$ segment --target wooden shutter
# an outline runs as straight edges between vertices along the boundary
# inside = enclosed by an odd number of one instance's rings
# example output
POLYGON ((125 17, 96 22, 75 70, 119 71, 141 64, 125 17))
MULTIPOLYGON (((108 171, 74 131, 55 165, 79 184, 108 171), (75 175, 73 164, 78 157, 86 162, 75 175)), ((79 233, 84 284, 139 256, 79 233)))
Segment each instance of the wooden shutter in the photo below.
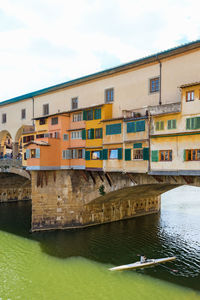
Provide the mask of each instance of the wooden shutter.
POLYGON ((103 160, 103 151, 102 150, 98 151, 100 152, 100 160, 103 160))
POLYGON ((183 155, 183 160, 186 161, 186 150, 184 148, 183 155))
POLYGON ((200 117, 196 117, 195 120, 195 129, 199 129, 200 127, 200 117))
POLYGON ((83 129, 82 132, 82 140, 86 140, 86 129, 83 129))
POLYGON ((101 119, 101 109, 99 108, 100 109, 95 109, 94 114, 94 119, 101 119))
POLYGON ((175 129, 176 129, 176 119, 173 119, 172 122, 172 128, 175 129))
POLYGON ((149 160, 149 148, 143 148, 143 160, 149 160))
POLYGON ((133 146, 133 148, 142 148, 142 143, 134 143, 133 146))
POLYGON ((30 150, 28 149, 26 149, 26 159, 29 159, 30 157, 30 150))
POLYGON ((122 160, 122 156, 123 150, 122 148, 118 148, 118 160, 122 160))
POLYGON ((189 131, 190 127, 190 118, 187 118, 186 121, 186 129, 188 129, 189 131))
POLYGON ((108 149, 103 149, 103 160, 107 160, 108 158, 108 149))
POLYGON ((85 151, 85 160, 90 160, 90 151, 85 151))
POLYGON ((145 121, 143 120, 141 121, 137 121, 136 124, 136 132, 145 131, 145 121))
POLYGON ((36 158, 40 158, 40 148, 36 148, 36 158))
POLYGON ((127 123, 127 133, 135 132, 136 130, 135 122, 131 122, 127 123))
POLYGON ((171 120, 169 120, 167 121, 168 127, 168 129, 172 129, 172 124, 171 120))
POLYGON ((164 130, 164 121, 160 121, 160 130, 164 130))
POLYGON ((116 124, 106 125, 106 135, 119 134, 121 134, 121 123, 116 124))
POLYGON ((156 122, 156 127, 155 125, 157 132, 159 129, 159 122, 156 122))
POLYGON ((125 159, 126 161, 130 161, 131 159, 131 149, 125 149, 125 159))
POLYGON ((87 112, 85 111, 83 111, 83 120, 87 120, 87 112))
POLYGON ((152 150, 151 153, 151 158, 152 162, 158 162, 158 150, 152 150))

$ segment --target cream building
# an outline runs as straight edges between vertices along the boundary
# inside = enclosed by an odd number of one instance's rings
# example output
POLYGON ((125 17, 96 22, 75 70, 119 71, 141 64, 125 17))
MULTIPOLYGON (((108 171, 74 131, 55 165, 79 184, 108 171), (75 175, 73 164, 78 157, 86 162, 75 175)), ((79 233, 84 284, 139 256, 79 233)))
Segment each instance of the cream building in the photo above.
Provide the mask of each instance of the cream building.
POLYGON ((17 146, 21 134, 23 130, 29 130, 29 126, 33 125, 33 118, 44 116, 73 109, 87 107, 91 105, 96 105, 104 103, 113 103, 113 119, 122 116, 122 110, 135 109, 148 106, 173 103, 181 101, 181 92, 179 87, 185 83, 200 81, 200 40, 187 44, 162 52, 110 69, 80 78, 41 90, 17 97, 0 103, 0 137, 1 147, 6 135, 10 136, 17 146))

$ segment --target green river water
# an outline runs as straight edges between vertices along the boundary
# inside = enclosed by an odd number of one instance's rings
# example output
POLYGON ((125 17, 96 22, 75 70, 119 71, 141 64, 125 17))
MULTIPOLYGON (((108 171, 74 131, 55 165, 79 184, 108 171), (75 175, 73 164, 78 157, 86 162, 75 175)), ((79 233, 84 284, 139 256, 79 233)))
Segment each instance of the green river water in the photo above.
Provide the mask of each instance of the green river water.
POLYGON ((13 300, 17 299, 30 300, 62 300, 66 299, 79 300, 129 299, 140 300, 146 299, 165 300, 177 299, 186 300, 200 299, 200 277, 199 273, 200 259, 200 188, 183 187, 167 193, 163 196, 161 213, 94 227, 82 230, 45 232, 29 234, 31 218, 31 202, 0 204, 0 300, 13 300), (109 267, 136 261, 138 253, 143 253, 148 257, 158 258, 173 255, 177 256, 177 261, 164 265, 177 270, 177 274, 161 266, 138 271, 108 272, 109 267))

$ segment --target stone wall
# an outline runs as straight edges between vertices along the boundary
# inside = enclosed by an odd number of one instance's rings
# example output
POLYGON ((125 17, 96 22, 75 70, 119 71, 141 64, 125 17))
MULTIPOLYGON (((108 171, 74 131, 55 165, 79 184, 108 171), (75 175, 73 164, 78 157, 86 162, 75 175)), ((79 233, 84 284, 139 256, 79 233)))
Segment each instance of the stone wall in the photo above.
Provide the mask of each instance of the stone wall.
POLYGON ((31 198, 31 181, 23 177, 19 176, 15 174, 7 173, 0 173, 0 202, 20 201, 23 200, 30 200, 31 198))
POLYGON ((75 171, 69 170, 64 170, 60 171, 32 171, 32 231, 55 229, 73 228, 77 228, 109 222, 115 221, 151 213, 157 213, 160 209, 160 193, 149 192, 145 195, 146 186, 138 190, 137 185, 127 174, 117 173, 111 173, 107 174, 96 172, 75 171), (101 196, 103 189, 106 194, 101 196))

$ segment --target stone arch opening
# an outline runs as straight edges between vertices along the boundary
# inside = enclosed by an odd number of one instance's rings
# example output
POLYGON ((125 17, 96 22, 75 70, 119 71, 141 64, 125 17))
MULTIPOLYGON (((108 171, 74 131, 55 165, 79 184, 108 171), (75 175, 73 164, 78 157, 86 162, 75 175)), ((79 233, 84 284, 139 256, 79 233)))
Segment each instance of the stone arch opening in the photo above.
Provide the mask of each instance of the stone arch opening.
POLYGON ((12 158, 13 154, 13 139, 9 131, 5 130, 4 130, 0 132, 0 158, 12 158))
POLYGON ((30 125, 22 125, 17 131, 15 135, 15 136, 13 144, 13 157, 21 159, 23 154, 22 143, 23 145, 22 135, 26 133, 29 133, 34 131, 34 126, 30 125))

